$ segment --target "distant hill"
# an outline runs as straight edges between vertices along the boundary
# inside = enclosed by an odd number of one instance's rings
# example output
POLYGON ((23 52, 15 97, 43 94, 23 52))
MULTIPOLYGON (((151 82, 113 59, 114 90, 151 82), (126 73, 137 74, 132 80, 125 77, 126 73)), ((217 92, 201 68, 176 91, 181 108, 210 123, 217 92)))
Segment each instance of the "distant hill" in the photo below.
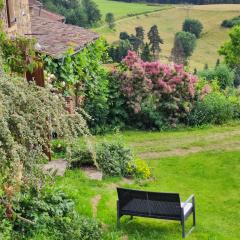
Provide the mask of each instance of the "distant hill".
MULTIPOLYGON (((219 47, 227 40, 229 39, 229 30, 220 26, 224 19, 230 19, 239 15, 240 9, 240 5, 222 4, 223 5, 218 4, 216 5, 190 5, 186 6, 174 5, 170 8, 156 12, 126 18, 116 21, 116 27, 115 31, 109 30, 106 26, 95 30, 104 36, 109 42, 113 42, 119 39, 119 33, 125 31, 131 34, 135 32, 135 27, 141 26, 145 29, 145 33, 147 33, 152 25, 156 24, 158 27, 160 35, 163 39, 165 43, 161 46, 162 50, 160 56, 160 60, 167 63, 173 46, 174 37, 175 33, 181 30, 184 19, 188 17, 200 20, 203 24, 204 27, 202 36, 197 42, 197 46, 192 57, 190 59, 190 67, 192 68, 203 69, 206 62, 211 67, 215 66, 216 62, 219 57, 218 52, 219 47)), ((125 16, 132 10, 125 7, 125 16)), ((111 2, 111 9, 113 9, 113 1, 106 1, 107 2, 111 2)), ((125 3, 127 6, 132 3, 125 3)), ((116 6, 120 2, 115 2, 116 6)))
POLYGON ((114 1, 131 2, 142 2, 153 3, 170 4, 187 4, 185 3, 192 4, 200 5, 211 4, 239 4, 240 2, 240 0, 114 0, 114 1))

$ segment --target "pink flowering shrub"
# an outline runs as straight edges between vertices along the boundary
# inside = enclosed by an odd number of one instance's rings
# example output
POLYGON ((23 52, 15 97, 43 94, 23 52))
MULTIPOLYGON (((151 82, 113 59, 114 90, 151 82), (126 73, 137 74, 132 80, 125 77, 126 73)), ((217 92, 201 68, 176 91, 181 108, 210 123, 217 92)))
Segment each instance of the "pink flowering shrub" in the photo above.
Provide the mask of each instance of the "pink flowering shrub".
POLYGON ((120 82, 120 89, 127 102, 128 107, 132 110, 134 114, 141 114, 147 105, 151 111, 159 114, 170 124, 174 126, 186 117, 191 110, 196 96, 196 89, 197 77, 185 71, 182 65, 169 65, 158 62, 145 62, 140 59, 135 52, 130 51, 123 61, 124 68, 116 70, 113 74, 120 82))

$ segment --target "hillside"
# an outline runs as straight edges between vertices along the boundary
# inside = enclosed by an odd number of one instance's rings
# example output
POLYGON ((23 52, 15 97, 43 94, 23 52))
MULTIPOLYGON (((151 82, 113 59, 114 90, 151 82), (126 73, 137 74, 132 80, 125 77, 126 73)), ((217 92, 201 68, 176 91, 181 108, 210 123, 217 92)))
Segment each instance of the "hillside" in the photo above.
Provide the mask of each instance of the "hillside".
MULTIPOLYGON (((162 47, 161 60, 167 61, 173 45, 174 35, 176 32, 181 30, 182 23, 187 16, 198 19, 203 23, 204 27, 202 38, 198 40, 196 49, 190 61, 190 65, 192 68, 196 67, 200 70, 207 62, 210 66, 214 66, 216 61, 219 57, 217 51, 221 44, 228 39, 228 30, 220 27, 221 22, 226 19, 239 15, 240 8, 240 4, 234 5, 212 5, 192 6, 188 11, 185 7, 180 5, 176 6, 172 5, 172 7, 161 11, 138 16, 121 19, 116 22, 116 31, 111 31, 105 27, 102 27, 95 30, 104 35, 109 42, 117 41, 120 31, 128 31, 129 33, 133 33, 136 26, 143 26, 147 32, 153 24, 157 24, 159 29, 160 34, 165 43, 162 47)), ((109 10, 113 9, 114 4, 119 4, 119 2, 112 2, 105 5, 105 12, 109 10), (108 9, 108 4, 110 4, 108 9)), ((128 11, 133 11, 130 7, 128 11)), ((103 0, 94 0, 97 1, 105 1, 103 0)), ((122 4, 128 4, 127 2, 122 4)))
POLYGON ((160 10, 164 8, 166 8, 166 6, 162 4, 155 4, 135 3, 131 3, 119 2, 108 0, 94 0, 98 6, 100 10, 104 21, 104 16, 109 12, 113 13, 116 19, 119 19, 127 17, 131 15, 141 14, 148 13, 160 10))

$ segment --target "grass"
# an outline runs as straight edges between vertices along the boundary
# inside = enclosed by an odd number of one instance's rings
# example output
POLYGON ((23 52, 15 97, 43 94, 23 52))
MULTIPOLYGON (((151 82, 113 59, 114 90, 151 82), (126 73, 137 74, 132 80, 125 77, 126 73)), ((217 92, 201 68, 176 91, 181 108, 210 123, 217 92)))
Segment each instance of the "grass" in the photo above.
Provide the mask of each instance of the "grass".
POLYGON ((130 15, 135 15, 148 13, 156 11, 163 9, 163 7, 164 5, 155 4, 157 5, 151 5, 143 3, 127 3, 115 1, 107 0, 94 0, 98 6, 103 16, 103 21, 105 16, 105 15, 110 12, 114 14, 115 18, 116 19, 120 19, 128 17, 130 15))
MULTIPOLYGON (((196 194, 197 210, 197 229, 187 238, 190 240, 220 240, 224 239, 235 240, 239 239, 239 233, 240 225, 239 220, 240 208, 239 193, 240 171, 240 148, 239 144, 240 134, 238 123, 219 127, 208 127, 201 129, 192 129, 164 132, 140 132, 136 131, 124 132, 120 135, 124 141, 134 149, 136 155, 158 153, 154 158, 148 157, 145 155, 153 172, 154 179, 143 184, 135 183, 130 184, 118 178, 108 178, 102 181, 88 180, 81 170, 68 171, 64 178, 58 178, 57 183, 57 187, 63 190, 75 199, 78 211, 83 214, 91 217, 93 213, 91 201, 95 196, 100 195, 101 199, 97 207, 97 219, 103 223, 106 230, 104 239, 155 240, 174 240, 180 239, 181 233, 180 225, 176 222, 172 222, 142 218, 135 218, 131 222, 128 217, 123 217, 120 229, 116 229, 115 225, 116 219, 116 186, 122 186, 140 189, 146 189, 156 191, 179 192, 184 200, 192 193, 196 194), (197 151, 191 152, 186 152, 195 145, 201 146, 197 151), (180 149, 187 154, 178 154, 180 149)), ((116 137, 112 135, 104 137, 110 141, 116 137)), ((102 140, 103 137, 98 137, 97 141, 102 140)))
MULTIPOLYGON (((174 38, 175 33, 181 30, 184 19, 188 17, 199 19, 203 23, 204 27, 202 37, 197 42, 197 46, 190 60, 190 67, 192 68, 202 69, 207 62, 210 67, 215 66, 216 61, 219 57, 218 52, 219 47, 228 39, 228 29, 223 28, 220 26, 222 21, 239 15, 240 4, 234 5, 219 5, 193 6, 189 11, 181 5, 176 6, 172 5, 173 6, 164 10, 148 14, 148 16, 142 15, 135 17, 122 19, 116 22, 116 31, 111 31, 106 27, 102 27, 96 30, 106 38, 109 42, 113 42, 117 40, 120 32, 125 31, 133 34, 135 27, 142 25, 146 32, 149 31, 150 27, 155 24, 158 26, 160 35, 163 38, 164 42, 160 56, 161 61, 167 62, 173 46, 174 38)), ((113 6, 108 10, 113 9, 113 6)), ((107 8, 104 9, 108 12, 107 8)))

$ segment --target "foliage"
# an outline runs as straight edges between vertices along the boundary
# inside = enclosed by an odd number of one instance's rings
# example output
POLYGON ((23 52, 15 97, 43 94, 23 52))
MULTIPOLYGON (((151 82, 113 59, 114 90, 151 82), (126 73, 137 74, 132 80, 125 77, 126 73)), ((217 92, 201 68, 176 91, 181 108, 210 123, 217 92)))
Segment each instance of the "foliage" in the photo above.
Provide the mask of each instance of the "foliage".
MULTIPOLYGON (((115 70, 112 74, 113 77, 120 80, 120 90, 125 99, 131 121, 136 126, 138 121, 143 122, 145 109, 151 109, 152 113, 156 115, 155 119, 162 123, 165 122, 174 126, 184 120, 193 106, 195 94, 195 86, 197 81, 196 77, 184 71, 183 67, 179 65, 170 66, 159 62, 143 62, 134 52, 130 52, 123 62, 126 65, 121 69, 115 70)), ((152 126, 151 118, 148 118, 148 122, 146 121, 145 126, 152 126)), ((161 129, 160 125, 156 127, 161 129)))
POLYGON ((199 20, 195 19, 185 19, 185 21, 184 21, 182 30, 186 32, 188 32, 194 34, 196 38, 200 38, 202 30, 203 30, 203 26, 201 22, 199 20))
POLYGON ((199 77, 204 78, 209 81, 217 80, 219 85, 222 88, 220 89, 225 89, 228 87, 233 87, 233 84, 235 75, 233 71, 229 69, 226 65, 222 64, 220 64, 214 69, 209 69, 201 71, 198 74, 199 77))
POLYGON ((105 176, 126 176, 129 174, 128 171, 128 164, 132 161, 133 157, 131 152, 130 149, 126 148, 123 144, 119 142, 113 143, 103 142, 98 146, 97 153, 97 161, 105 176))
POLYGON ((2 52, 2 56, 4 60, 4 62, 5 70, 17 73, 21 75, 23 75, 28 71, 32 72, 40 63, 36 60, 38 57, 34 48, 35 48, 36 41, 33 39, 26 38, 19 36, 17 36, 14 40, 9 38, 4 34, 2 34, 0 38, 0 47, 2 52))
POLYGON ((240 65, 240 26, 235 26, 231 31, 229 35, 230 36, 230 40, 224 43, 219 50, 219 54, 223 56, 227 65, 234 69, 239 67, 240 65))
POLYGON ((113 13, 107 13, 105 19, 105 21, 108 25, 110 29, 114 29, 115 25, 115 19, 113 13))
MULTIPOLYGON (((55 191, 51 188, 47 189, 44 189, 39 193, 32 189, 21 194, 14 208, 15 212, 21 216, 22 218, 30 220, 33 224, 16 219, 11 222, 10 235, 12 240, 31 239, 36 235, 41 235, 54 240, 65 240, 69 239, 78 240, 78 239, 95 240, 101 239, 102 233, 100 224, 94 220, 78 215, 76 211, 74 202, 63 193, 59 191, 55 191)), ((6 226, 5 231, 8 229, 6 226)))
POLYGON ((60 95, 53 94, 47 89, 38 87, 33 84, 28 84, 24 79, 11 77, 6 74, 0 77, 0 145, 0 175, 2 178, 0 184, 0 205, 5 211, 4 217, 12 222, 14 218, 19 219, 19 215, 15 213, 13 206, 13 202, 17 208, 17 199, 21 196, 23 187, 32 188, 38 191, 44 186, 46 178, 42 173, 40 165, 47 158, 43 152, 49 152, 49 138, 52 132, 57 133, 59 137, 65 137, 71 142, 69 137, 73 138, 80 135, 90 135, 85 120, 81 114, 76 114, 73 116, 68 115, 65 109, 65 103, 60 95))
POLYGON ((208 94, 202 99, 202 100, 197 103, 195 107, 190 114, 190 124, 192 125, 213 124, 220 124, 224 123, 233 118, 233 108, 231 103, 229 100, 223 93, 219 92, 213 92, 208 94))
POLYGON ((240 25, 240 16, 236 16, 238 17, 235 17, 231 19, 226 19, 222 22, 221 26, 227 28, 231 28, 237 25, 240 25))
POLYGON ((98 22, 101 18, 101 14, 96 3, 94 1, 90 0, 85 0, 81 1, 75 0, 68 1, 62 0, 42 0, 43 5, 49 10, 65 16, 66 20, 66 22, 75 25, 86 27, 92 26, 98 22))
POLYGON ((181 45, 183 50, 184 55, 186 59, 191 56, 196 46, 196 37, 192 33, 181 31, 183 32, 180 32, 176 33, 175 38, 175 45, 177 41, 178 43, 179 41, 179 45, 181 45))
POLYGON ((71 151, 71 155, 70 160, 71 158, 70 164, 71 168, 78 168, 82 166, 88 165, 90 166, 97 165, 96 162, 95 156, 91 150, 86 146, 80 146, 76 144, 75 144, 71 151))
POLYGON ((139 179, 141 179, 145 180, 150 178, 151 176, 151 172, 149 167, 147 163, 141 159, 137 158, 138 159, 134 159, 134 161, 130 162, 128 168, 129 166, 128 172, 135 177, 139 179))
POLYGON ((148 33, 148 37, 151 51, 152 51, 155 58, 155 60, 157 60, 159 56, 159 52, 161 51, 160 44, 163 44, 163 41, 159 34, 157 25, 153 25, 148 33))
POLYGON ((143 46, 143 50, 141 54, 141 58, 144 62, 145 61, 151 62, 153 58, 152 53, 151 55, 150 47, 148 43, 145 43, 144 48, 143 46))
POLYGON ((50 82, 51 86, 65 95, 75 96, 76 100, 76 105, 77 107, 81 106, 91 118, 88 122, 93 131, 101 131, 101 127, 104 126, 107 120, 108 110, 107 100, 108 98, 108 75, 107 71, 102 64, 108 56, 106 52, 107 48, 105 41, 100 39, 89 45, 80 52, 76 54, 72 55, 72 50, 69 50, 66 54, 63 60, 55 60, 48 57, 45 60, 45 68, 47 71, 55 76, 54 80, 50 82))
POLYGON ((108 50, 108 53, 110 57, 111 57, 114 62, 121 62, 122 59, 127 55, 129 50, 133 50, 133 46, 132 45, 128 39, 124 40, 119 40, 119 42, 117 46, 113 45, 110 46, 108 50))

